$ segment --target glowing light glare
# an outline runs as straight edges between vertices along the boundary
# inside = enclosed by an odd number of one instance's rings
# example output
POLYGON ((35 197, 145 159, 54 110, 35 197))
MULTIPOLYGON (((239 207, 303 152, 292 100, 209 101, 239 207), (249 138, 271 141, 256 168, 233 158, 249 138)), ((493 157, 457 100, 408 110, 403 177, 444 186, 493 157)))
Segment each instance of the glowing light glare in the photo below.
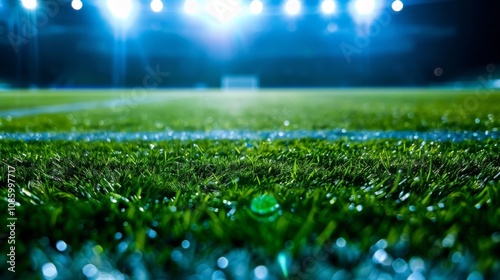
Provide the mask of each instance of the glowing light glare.
POLYGON ((252 14, 260 14, 263 10, 263 3, 259 0, 253 0, 250 4, 250 10, 252 14))
POLYGON ((150 6, 152 10, 153 11, 157 13, 162 11, 163 9, 163 4, 161 0, 152 0, 150 6))
POLYGON ((37 1, 35 0, 22 0, 21 2, 24 8, 32 10, 36 8, 37 6, 37 1))
POLYGON ((42 266, 42 272, 46 280, 47 279, 52 279, 56 278, 58 274, 55 265, 52 263, 47 263, 42 266))
POLYGON ((336 3, 332 0, 323 0, 323 2, 321 4, 321 9, 324 14, 329 15, 333 14, 335 12, 336 8, 336 3))
POLYGON ((184 10, 187 14, 194 15, 200 12, 201 7, 197 0, 186 0, 184 4, 184 10))
POLYGON ((301 4, 299 0, 288 0, 285 5, 285 12, 288 14, 293 16, 299 14, 301 9, 301 4))
POLYGON ((235 0, 209 0, 205 7, 205 11, 219 21, 223 23, 227 23, 231 21, 237 17, 240 13, 242 8, 239 1, 235 0))
POLYGON ((397 0, 393 2, 391 6, 392 6, 393 11, 398 12, 399 12, 403 9, 404 5, 402 1, 398 0, 397 0))
POLYGON ((81 0, 73 0, 71 3, 71 5, 73 9, 78 11, 79 10, 83 7, 83 4, 81 0))
POLYGON ((369 15, 373 13, 376 7, 376 5, 375 0, 356 0, 354 7, 357 13, 361 15, 369 15))
POLYGON ((107 5, 110 11, 113 16, 120 19, 124 19, 128 17, 132 11, 133 5, 131 0, 107 0, 107 5))

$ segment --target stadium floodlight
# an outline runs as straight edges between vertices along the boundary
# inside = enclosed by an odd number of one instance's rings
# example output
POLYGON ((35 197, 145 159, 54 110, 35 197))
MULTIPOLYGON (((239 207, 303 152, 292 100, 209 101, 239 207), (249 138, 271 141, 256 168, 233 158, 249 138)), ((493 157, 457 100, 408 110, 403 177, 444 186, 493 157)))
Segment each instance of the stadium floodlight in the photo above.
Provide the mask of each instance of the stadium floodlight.
POLYGON ((21 2, 24 8, 31 10, 35 9, 37 6, 37 1, 35 0, 22 0, 21 2))
POLYGON ((107 3, 108 9, 109 9, 111 13, 115 18, 124 19, 128 18, 132 11, 133 5, 132 1, 130 0, 108 0, 107 3))
POLYGON ((399 12, 403 9, 404 5, 402 1, 398 0, 396 0, 392 3, 391 7, 392 6, 393 11, 398 12, 399 12))
POLYGON ((348 8, 350 13, 354 20, 357 24, 362 25, 366 24, 370 25, 373 21, 380 13, 380 12, 383 7, 382 1, 374 0, 352 0, 349 4, 348 8))
POLYGON ((152 0, 150 6, 152 10, 153 11, 157 13, 162 11, 163 9, 163 2, 160 0, 152 0))
POLYGON ((71 5, 73 9, 78 11, 79 10, 83 7, 83 4, 81 0, 73 0, 71 3, 71 5))
POLYGON ((184 9, 185 13, 190 15, 194 15, 199 13, 201 9, 201 7, 200 3, 196 0, 186 0, 184 4, 184 9))
POLYGON ((301 9, 301 2, 298 0, 287 0, 285 6, 285 12, 289 15, 294 16, 299 14, 301 9))
POLYGON ((375 0, 356 0, 354 7, 356 11, 359 15, 368 15, 372 14, 375 10, 376 6, 375 0))
POLYGON ((240 1, 236 0, 210 0, 206 2, 205 11, 219 21, 223 23, 227 23, 235 19, 240 13, 242 9, 240 1))
POLYGON ((250 10, 252 14, 260 14, 263 10, 263 5, 262 1, 258 0, 253 0, 250 4, 250 10))
POLYGON ((334 13, 335 13, 336 9, 336 2, 335 4, 334 0, 323 0, 321 4, 321 9, 322 13, 326 15, 330 15, 334 13))

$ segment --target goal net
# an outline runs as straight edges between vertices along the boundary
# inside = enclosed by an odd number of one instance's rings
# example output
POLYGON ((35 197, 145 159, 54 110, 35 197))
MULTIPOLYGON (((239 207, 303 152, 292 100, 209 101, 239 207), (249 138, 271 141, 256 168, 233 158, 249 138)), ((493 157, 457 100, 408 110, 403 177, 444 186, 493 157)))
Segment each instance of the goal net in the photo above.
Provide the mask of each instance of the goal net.
POLYGON ((236 90, 257 90, 259 87, 259 79, 257 76, 249 75, 226 75, 228 76, 223 76, 221 79, 221 89, 225 91, 236 90))

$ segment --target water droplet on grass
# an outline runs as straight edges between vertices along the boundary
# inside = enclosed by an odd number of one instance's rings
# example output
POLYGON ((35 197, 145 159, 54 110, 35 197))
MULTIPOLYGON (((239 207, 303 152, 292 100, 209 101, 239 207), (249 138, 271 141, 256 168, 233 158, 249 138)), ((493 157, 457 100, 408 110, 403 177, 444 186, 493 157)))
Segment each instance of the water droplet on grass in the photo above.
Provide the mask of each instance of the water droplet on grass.
POLYGON ((183 240, 181 244, 182 248, 187 249, 190 247, 190 242, 187 240, 183 240))
POLYGON ((57 242, 56 245, 57 250, 61 251, 62 252, 66 250, 67 248, 67 244, 62 240, 61 240, 57 242))
POLYGON ((250 209, 254 213, 258 219, 273 221, 276 217, 278 213, 280 206, 274 196, 266 194, 264 194, 254 198, 251 202, 250 209))
POLYGON ((128 247, 128 243, 126 242, 120 242, 117 247, 118 252, 122 253, 126 251, 128 247))
POLYGON ((398 273, 405 273, 407 271, 408 267, 407 263, 402 259, 398 258, 392 264, 392 266, 395 272, 398 273))
POLYGON ((383 264, 385 265, 389 259, 389 256, 387 252, 383 249, 380 249, 376 251, 373 256, 372 259, 375 263, 383 264))
MULTIPOLYGON (((410 260, 409 265, 411 270, 414 272, 424 271, 425 269, 425 262, 419 257, 412 257, 410 260)), ((414 278, 417 279, 421 279, 419 278, 414 278)))
POLYGON ((156 231, 152 229, 148 229, 147 232, 148 237, 152 239, 153 239, 157 236, 157 232, 156 231))
POLYGON ((217 261, 218 268, 219 266, 221 269, 225 269, 228 265, 229 262, 228 262, 227 258, 223 257, 220 257, 217 261))
POLYGON ((235 214, 236 210, 236 208, 232 208, 226 215, 229 217, 235 214))
POLYGON ((346 246, 347 243, 345 239, 341 237, 337 239, 336 242, 337 247, 338 247, 342 248, 346 246))
POLYGON ((410 193, 409 192, 405 194, 404 195, 402 191, 401 194, 403 196, 400 196, 400 200, 403 201, 404 201, 408 198, 410 197, 410 193))
POLYGON ((257 266, 254 270, 254 274, 257 279, 266 279, 268 275, 268 270, 265 266, 261 265, 259 266, 257 266))
POLYGON ((57 276, 57 270, 54 264, 52 263, 47 263, 42 266, 42 272, 45 279, 55 279, 57 276))
POLYGON ((82 272, 86 277, 91 278, 95 276, 99 271, 95 265, 91 264, 87 264, 82 268, 82 272))

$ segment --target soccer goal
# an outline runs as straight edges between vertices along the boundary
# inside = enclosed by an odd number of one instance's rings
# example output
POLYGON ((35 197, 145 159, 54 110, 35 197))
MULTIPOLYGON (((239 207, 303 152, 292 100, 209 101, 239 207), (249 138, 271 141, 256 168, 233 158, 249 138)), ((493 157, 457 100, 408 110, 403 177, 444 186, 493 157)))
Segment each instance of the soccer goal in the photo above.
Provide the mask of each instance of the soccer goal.
POLYGON ((237 90, 241 90, 245 91, 247 90, 251 91, 256 90, 259 88, 259 79, 257 76, 251 75, 226 75, 228 76, 223 76, 221 79, 221 89, 225 91, 237 90))

